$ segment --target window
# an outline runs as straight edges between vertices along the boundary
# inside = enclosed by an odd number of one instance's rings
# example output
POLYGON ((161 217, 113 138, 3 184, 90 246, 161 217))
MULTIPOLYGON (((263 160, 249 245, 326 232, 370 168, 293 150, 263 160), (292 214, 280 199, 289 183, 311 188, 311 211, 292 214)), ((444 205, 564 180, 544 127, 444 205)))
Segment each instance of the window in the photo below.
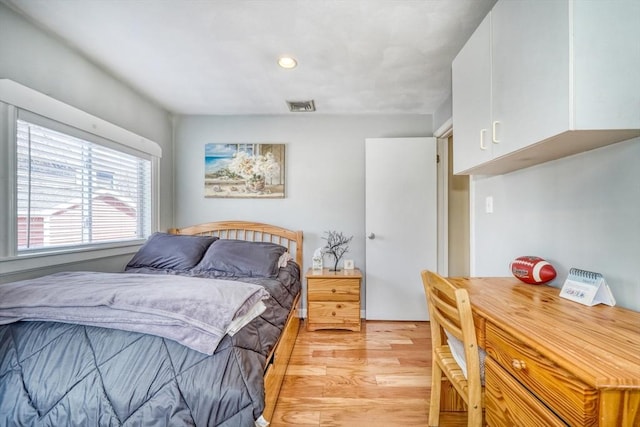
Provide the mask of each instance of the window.
POLYGON ((18 253, 104 243, 128 241, 147 237, 151 231, 151 161, 149 157, 101 139, 55 122, 53 126, 41 125, 47 120, 31 120, 18 118, 16 125, 16 235, 18 253))
MULTIPOLYGON (((11 80, 0 78, 0 279, 6 275, 66 264, 131 254, 158 227, 159 219, 159 177, 162 147, 154 141, 11 80)), ((136 124, 148 131, 154 130, 144 122, 136 124)), ((122 119, 135 120, 129 114, 122 119)), ((162 126, 162 121, 153 122, 162 126)))

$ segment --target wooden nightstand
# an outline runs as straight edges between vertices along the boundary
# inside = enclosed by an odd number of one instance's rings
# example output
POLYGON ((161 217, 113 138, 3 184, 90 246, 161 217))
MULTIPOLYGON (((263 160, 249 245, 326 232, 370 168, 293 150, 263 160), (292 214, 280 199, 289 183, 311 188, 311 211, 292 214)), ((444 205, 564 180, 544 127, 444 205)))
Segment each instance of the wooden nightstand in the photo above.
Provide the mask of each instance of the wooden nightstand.
POLYGON ((307 330, 312 331, 320 329, 345 329, 353 331, 360 331, 361 327, 360 310, 360 290, 362 275, 359 269, 350 270, 330 271, 326 268, 321 272, 309 269, 306 274, 307 284, 307 330))

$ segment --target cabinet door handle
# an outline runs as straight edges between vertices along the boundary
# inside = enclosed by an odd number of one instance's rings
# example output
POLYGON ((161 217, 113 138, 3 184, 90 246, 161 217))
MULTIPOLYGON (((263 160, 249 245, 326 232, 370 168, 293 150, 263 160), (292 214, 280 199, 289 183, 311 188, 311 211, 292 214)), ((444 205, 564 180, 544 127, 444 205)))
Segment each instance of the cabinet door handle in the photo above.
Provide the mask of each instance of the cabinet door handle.
POLYGON ((482 150, 486 150, 487 148, 484 142, 484 135, 486 134, 487 130, 488 129, 481 129, 480 132, 480 149, 482 150))
POLYGON ((500 143, 500 141, 497 137, 497 125, 501 122, 497 121, 494 121, 492 124, 492 139, 493 143, 500 143))
POLYGON ((514 369, 519 371, 522 370, 526 369, 526 362, 523 360, 513 359, 512 362, 512 366, 514 369))

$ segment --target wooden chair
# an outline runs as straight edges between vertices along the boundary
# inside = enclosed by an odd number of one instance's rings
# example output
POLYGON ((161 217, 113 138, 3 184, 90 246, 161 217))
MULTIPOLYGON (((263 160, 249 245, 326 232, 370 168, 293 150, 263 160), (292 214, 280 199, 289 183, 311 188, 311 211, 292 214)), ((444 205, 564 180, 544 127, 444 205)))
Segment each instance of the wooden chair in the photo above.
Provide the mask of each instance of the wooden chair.
POLYGON ((468 292, 464 289, 458 289, 445 279, 436 273, 424 270, 421 274, 429 309, 432 343, 432 383, 429 414, 429 426, 439 426, 442 379, 442 374, 446 376, 467 405, 468 413, 468 426, 483 426, 484 390, 481 382, 479 350, 477 342, 468 292), (445 335, 444 331, 460 340, 464 345, 464 351, 467 373, 466 378, 462 369, 455 359, 451 349, 444 339, 445 335))

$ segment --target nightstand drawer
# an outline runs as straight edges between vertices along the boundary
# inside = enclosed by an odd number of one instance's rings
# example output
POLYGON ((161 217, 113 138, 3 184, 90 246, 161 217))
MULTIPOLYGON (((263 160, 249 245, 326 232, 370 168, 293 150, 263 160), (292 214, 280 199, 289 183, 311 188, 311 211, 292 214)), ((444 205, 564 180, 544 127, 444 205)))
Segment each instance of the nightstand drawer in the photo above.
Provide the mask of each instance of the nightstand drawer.
POLYGON ((488 322, 486 326, 486 351, 498 364, 546 405, 554 407, 560 417, 571 425, 582 425, 586 426, 597 425, 597 414, 598 396, 596 390, 585 384, 573 375, 561 367, 555 364, 528 345, 494 326, 488 322))
POLYGON ((326 300, 337 301, 359 301, 360 297, 360 278, 347 279, 343 278, 337 279, 326 278, 320 279, 310 279, 308 281, 308 301, 322 301, 326 300))
POLYGON ((307 317, 306 328, 310 331, 322 329, 344 329, 354 331, 360 331, 361 327, 360 310, 360 290, 362 275, 358 269, 350 270, 332 271, 325 269, 320 272, 309 270, 306 275, 307 283, 307 317))
POLYGON ((354 324, 360 324, 360 306, 359 302, 352 302, 318 301, 309 302, 309 318, 315 324, 335 325, 354 324))

